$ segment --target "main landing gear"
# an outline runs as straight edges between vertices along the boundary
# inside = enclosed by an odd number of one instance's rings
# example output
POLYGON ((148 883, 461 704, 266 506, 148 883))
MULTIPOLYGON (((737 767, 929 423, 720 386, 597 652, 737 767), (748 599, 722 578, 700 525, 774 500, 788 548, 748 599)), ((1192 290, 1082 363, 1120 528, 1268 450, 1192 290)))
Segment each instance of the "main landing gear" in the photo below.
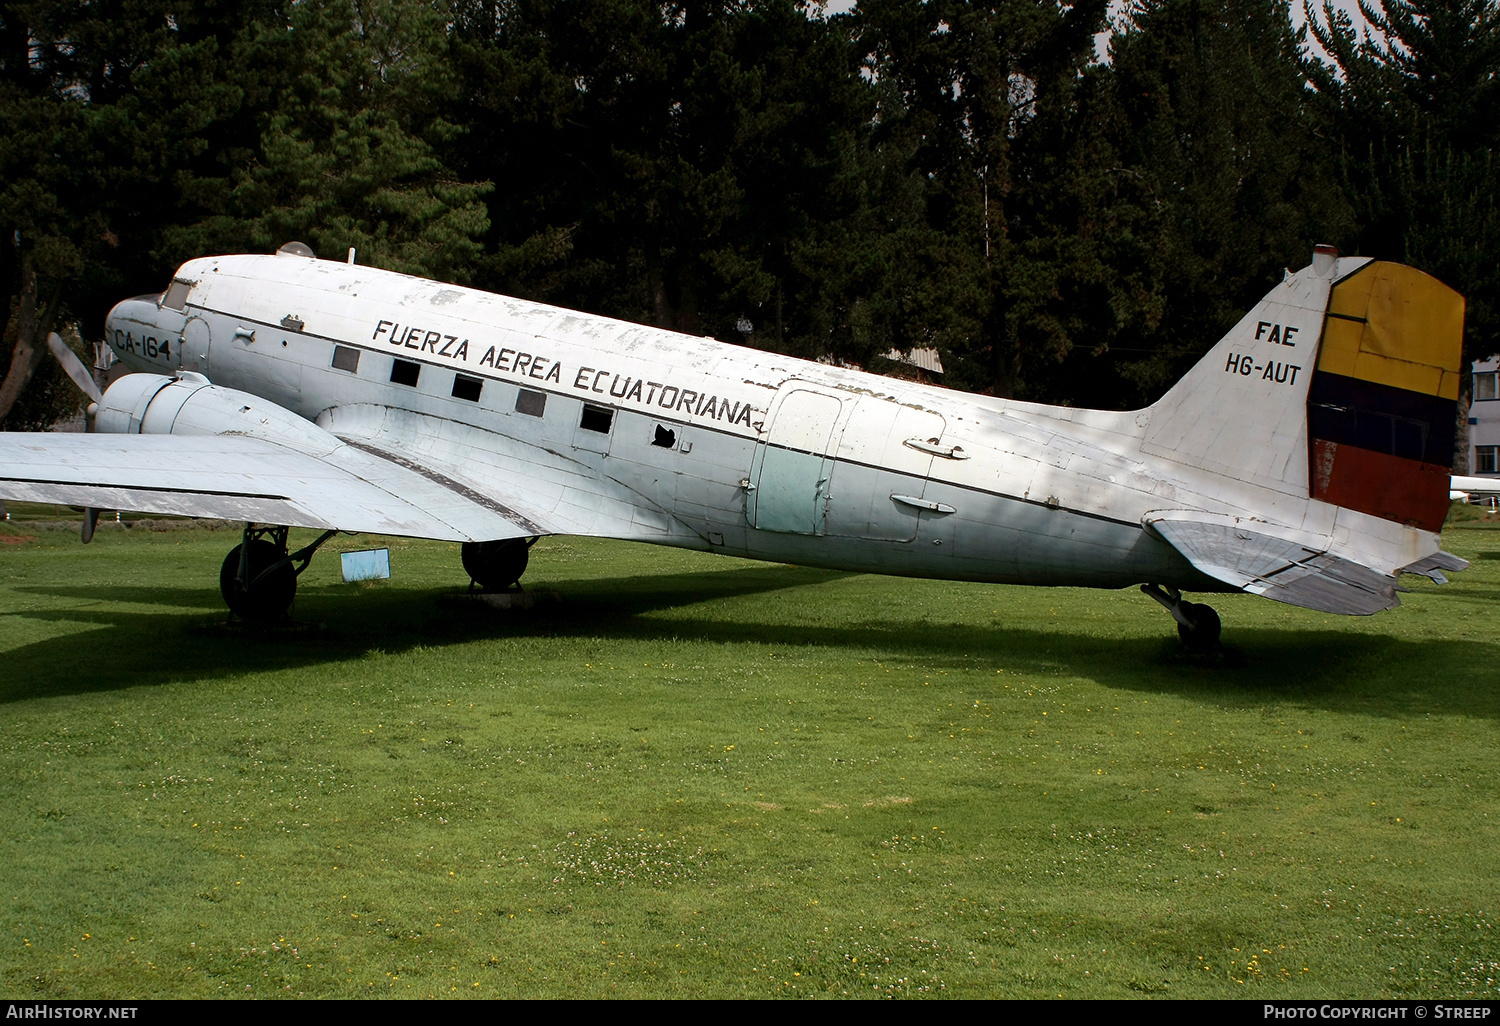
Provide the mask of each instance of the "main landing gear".
POLYGON ((222 565, 220 578, 221 594, 232 613, 247 621, 258 623, 272 623, 286 618, 295 595, 297 578, 306 568, 317 549, 338 532, 329 529, 308 546, 289 554, 287 545, 288 528, 247 524, 244 528, 242 542, 228 553, 222 565))
POLYGON ((496 592, 519 588, 519 580, 528 565, 530 548, 538 538, 517 538, 491 541, 463 543, 461 550, 462 563, 472 582, 484 591, 496 592))
POLYGON ((1217 612, 1209 606, 1185 601, 1178 590, 1150 584, 1140 586, 1141 591, 1165 607, 1177 622, 1179 636, 1185 649, 1199 652, 1212 650, 1218 645, 1221 631, 1221 623, 1217 612))
MULTIPOLYGON (((308 545, 292 553, 288 549, 288 528, 246 523, 241 544, 230 551, 222 564, 220 578, 221 594, 233 614, 248 622, 264 624, 285 620, 295 595, 298 576, 307 568, 314 553, 338 531, 328 530, 308 545)), ((538 538, 465 543, 462 547, 462 561, 474 584, 488 593, 516 589, 529 561, 529 550, 538 538)))

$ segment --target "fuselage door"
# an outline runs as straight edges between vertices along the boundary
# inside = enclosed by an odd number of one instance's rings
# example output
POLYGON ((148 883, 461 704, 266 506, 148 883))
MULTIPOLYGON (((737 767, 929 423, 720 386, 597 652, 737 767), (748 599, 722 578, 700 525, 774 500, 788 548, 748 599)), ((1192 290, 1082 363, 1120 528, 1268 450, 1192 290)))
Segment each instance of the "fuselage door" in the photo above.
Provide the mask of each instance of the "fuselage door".
POLYGON ((209 369, 210 329, 209 323, 202 315, 194 313, 187 321, 182 331, 182 340, 178 350, 178 357, 180 369, 207 374, 209 369))
POLYGON ((827 530, 829 534, 863 539, 908 542, 916 537, 922 507, 907 500, 923 497, 935 452, 939 450, 946 420, 939 413, 884 398, 861 397, 850 415, 837 448, 837 463, 834 469, 827 530))
POLYGON ((784 387, 768 417, 770 428, 757 446, 749 478, 751 486, 747 499, 747 517, 751 525, 761 530, 813 535, 824 534, 833 450, 837 443, 836 431, 843 404, 839 398, 814 390, 802 383, 793 382, 784 387))

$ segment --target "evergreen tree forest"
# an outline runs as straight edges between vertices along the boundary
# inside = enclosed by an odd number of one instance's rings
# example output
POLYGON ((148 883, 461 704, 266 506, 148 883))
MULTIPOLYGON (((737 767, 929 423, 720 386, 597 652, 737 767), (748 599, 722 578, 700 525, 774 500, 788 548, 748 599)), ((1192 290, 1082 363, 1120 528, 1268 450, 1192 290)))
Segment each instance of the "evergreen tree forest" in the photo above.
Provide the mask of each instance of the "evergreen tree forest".
POLYGON ((1107 0, 861 0, 847 12, 783 0, 16 0, 0 3, 0 279, 7 288, 0 359, 0 423, 11 430, 46 424, 77 399, 46 353, 45 333, 77 325, 76 345, 96 338, 115 300, 161 289, 182 260, 218 252, 268 252, 294 238, 337 260, 354 246, 365 263, 814 359, 885 370, 890 349, 938 348, 950 387, 1052 403, 1127 409, 1151 402, 1317 243, 1424 268, 1467 296, 1466 357, 1500 351, 1500 0, 1362 0, 1365 26, 1331 5, 1294 13, 1284 0, 1137 0, 1112 14, 1107 0), (1106 58, 1099 60, 1095 38, 1114 22, 1106 58))

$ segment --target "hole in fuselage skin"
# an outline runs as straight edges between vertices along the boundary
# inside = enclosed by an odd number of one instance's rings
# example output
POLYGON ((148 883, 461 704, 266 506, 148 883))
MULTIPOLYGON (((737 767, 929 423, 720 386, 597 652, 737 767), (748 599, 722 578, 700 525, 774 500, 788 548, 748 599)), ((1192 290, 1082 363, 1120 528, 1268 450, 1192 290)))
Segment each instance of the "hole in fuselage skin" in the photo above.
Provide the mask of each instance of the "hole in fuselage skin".
POLYGON ((668 448, 672 448, 675 444, 676 440, 676 436, 674 431, 667 429, 660 425, 656 425, 654 436, 651 445, 668 448))

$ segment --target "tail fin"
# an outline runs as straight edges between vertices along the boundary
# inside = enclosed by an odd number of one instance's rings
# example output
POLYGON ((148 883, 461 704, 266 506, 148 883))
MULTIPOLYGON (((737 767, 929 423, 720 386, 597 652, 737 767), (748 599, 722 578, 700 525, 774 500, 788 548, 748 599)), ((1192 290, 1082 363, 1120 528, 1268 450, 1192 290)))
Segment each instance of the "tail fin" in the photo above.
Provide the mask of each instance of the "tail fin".
POLYGON ((1439 532, 1448 507, 1448 476, 1452 463, 1462 342, 1463 298, 1436 279, 1402 264, 1335 258, 1321 247, 1312 265, 1286 277, 1147 413, 1142 451, 1294 497, 1312 498, 1408 526, 1439 532))
POLYGON ((1360 265, 1364 261, 1323 259, 1287 277, 1234 326, 1176 385, 1148 410, 1142 451, 1305 501, 1311 492, 1308 465, 1307 400, 1330 290, 1339 273, 1360 265))

